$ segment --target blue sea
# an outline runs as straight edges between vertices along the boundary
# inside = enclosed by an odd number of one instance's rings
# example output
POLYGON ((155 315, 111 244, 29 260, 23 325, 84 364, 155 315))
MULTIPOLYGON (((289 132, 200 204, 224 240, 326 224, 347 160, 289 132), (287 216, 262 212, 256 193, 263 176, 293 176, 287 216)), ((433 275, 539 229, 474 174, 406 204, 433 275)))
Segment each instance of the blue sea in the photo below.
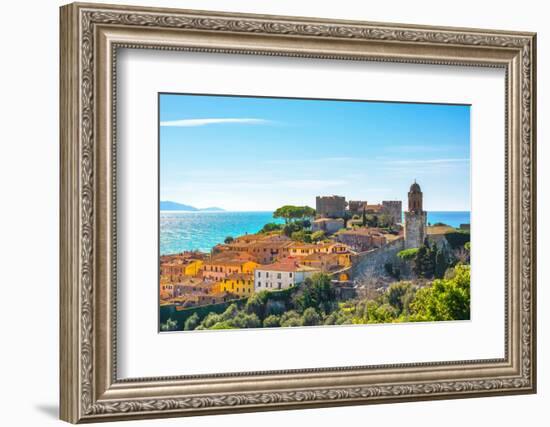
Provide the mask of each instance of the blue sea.
MULTIPOLYGON (((282 219, 274 219, 271 212, 200 212, 160 211, 160 254, 170 254, 190 250, 196 250, 208 252, 218 243, 222 243, 227 236, 235 237, 240 235, 257 233, 266 223, 273 222, 282 223, 282 219)), ((428 223, 433 224, 439 222, 457 227, 461 224, 470 223, 470 211, 439 212, 428 212, 428 223)))

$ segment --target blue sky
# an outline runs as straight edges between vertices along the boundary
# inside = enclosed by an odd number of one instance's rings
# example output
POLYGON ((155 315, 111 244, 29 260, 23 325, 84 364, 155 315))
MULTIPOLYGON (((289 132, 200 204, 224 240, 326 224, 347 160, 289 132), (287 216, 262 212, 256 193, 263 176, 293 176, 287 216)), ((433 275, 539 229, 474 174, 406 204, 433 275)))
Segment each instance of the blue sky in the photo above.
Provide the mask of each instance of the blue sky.
POLYGON ((386 200, 403 200, 405 209, 409 186, 416 178, 424 193, 425 210, 470 210, 470 106, 262 98, 160 94, 160 199, 174 201, 202 208, 215 206, 228 210, 252 211, 257 210, 273 210, 284 204, 307 205, 315 207, 315 195, 343 195, 349 200, 367 200, 370 204, 386 200))

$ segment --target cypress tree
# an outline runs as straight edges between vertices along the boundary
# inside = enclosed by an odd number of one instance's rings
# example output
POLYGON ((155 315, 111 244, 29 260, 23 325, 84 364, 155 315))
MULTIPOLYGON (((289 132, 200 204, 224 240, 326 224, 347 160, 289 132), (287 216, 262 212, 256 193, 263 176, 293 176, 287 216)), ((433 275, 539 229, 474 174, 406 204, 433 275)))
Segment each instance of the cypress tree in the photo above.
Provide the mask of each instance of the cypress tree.
POLYGON ((436 255, 435 266, 435 274, 434 274, 436 278, 443 278, 445 274, 445 272, 447 268, 447 260, 443 250, 438 250, 436 255))
POLYGON ((424 244, 420 247, 416 255, 415 260, 414 268, 413 269, 417 276, 425 278, 430 278, 434 276, 436 262, 436 258, 437 246, 430 246, 428 240, 426 239, 424 244))

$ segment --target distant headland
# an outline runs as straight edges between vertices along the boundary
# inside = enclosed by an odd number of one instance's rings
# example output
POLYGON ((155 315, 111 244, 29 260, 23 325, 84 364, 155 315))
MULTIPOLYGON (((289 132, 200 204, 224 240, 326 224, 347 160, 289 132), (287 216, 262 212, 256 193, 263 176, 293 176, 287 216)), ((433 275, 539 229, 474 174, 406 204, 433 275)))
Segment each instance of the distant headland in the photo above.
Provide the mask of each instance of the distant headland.
POLYGON ((218 212, 224 211, 224 209, 217 207, 197 208, 192 206, 171 201, 160 201, 160 211, 189 211, 193 212, 202 211, 220 211, 218 212))

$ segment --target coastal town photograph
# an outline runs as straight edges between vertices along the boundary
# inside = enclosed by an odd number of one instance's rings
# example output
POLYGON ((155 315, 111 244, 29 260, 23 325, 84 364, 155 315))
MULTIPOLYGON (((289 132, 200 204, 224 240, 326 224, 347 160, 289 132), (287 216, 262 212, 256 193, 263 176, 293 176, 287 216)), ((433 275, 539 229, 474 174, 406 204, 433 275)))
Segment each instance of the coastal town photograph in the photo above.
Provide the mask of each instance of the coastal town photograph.
POLYGON ((159 332, 260 328, 315 327, 414 322, 458 321, 470 320, 470 106, 462 105, 185 94, 159 94, 159 332))

